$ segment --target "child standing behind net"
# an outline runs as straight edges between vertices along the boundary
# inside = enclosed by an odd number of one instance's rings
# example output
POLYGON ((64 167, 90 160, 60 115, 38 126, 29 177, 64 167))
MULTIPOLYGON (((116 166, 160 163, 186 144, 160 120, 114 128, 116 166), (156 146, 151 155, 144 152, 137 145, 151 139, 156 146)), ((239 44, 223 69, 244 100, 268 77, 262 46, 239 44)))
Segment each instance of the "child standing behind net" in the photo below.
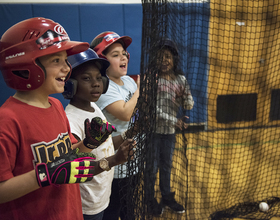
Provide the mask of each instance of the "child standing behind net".
MULTIPOLYGON (((67 58, 73 69, 71 77, 67 82, 65 91, 63 94, 65 98, 70 99, 70 103, 66 106, 65 110, 70 124, 72 134, 75 136, 78 141, 83 140, 85 135, 84 128, 84 122, 87 118, 95 120, 106 121, 106 119, 102 112, 95 103, 101 95, 106 93, 108 86, 109 80, 106 75, 106 70, 110 64, 107 60, 98 57, 98 55, 91 49, 69 57, 67 58)), ((126 162, 129 154, 132 141, 132 139, 128 139, 124 141, 120 135, 112 137, 110 136, 97 148, 92 150, 92 152, 96 157, 96 161, 98 161, 98 166, 95 167, 95 175, 91 181, 80 185, 84 220, 102 220, 104 212, 109 203, 111 191, 114 169, 110 169, 114 166, 126 162), (119 150, 114 155, 114 148, 119 150)), ((109 130, 116 131, 110 123, 106 122, 109 130)))
POLYGON ((192 109, 194 103, 188 83, 185 77, 178 68, 178 59, 179 55, 177 47, 174 42, 169 39, 163 39, 158 45, 156 55, 156 62, 151 72, 158 75, 157 88, 156 121, 155 133, 153 133, 151 141, 147 148, 147 157, 145 173, 145 202, 147 206, 147 210, 149 214, 157 216, 163 214, 163 208, 167 207, 178 213, 184 213, 185 211, 184 207, 175 201, 175 193, 170 190, 170 178, 172 163, 172 159, 176 141, 175 130, 176 125, 181 129, 186 126, 182 119, 178 119, 177 116, 180 106, 187 110, 192 109), (162 197, 160 205, 154 196, 155 192, 154 187, 158 168, 159 170, 159 182, 162 197))
MULTIPOLYGON (((107 70, 107 74, 109 78, 109 87, 107 93, 102 95, 96 103, 103 112, 107 119, 109 121, 117 128, 117 132, 113 133, 112 136, 121 135, 126 139, 125 133, 128 128, 129 122, 134 111, 139 95, 140 78, 138 75, 137 83, 130 77, 127 74, 129 55, 126 50, 133 40, 127 36, 120 37, 117 33, 108 31, 102 33, 95 37, 91 43, 90 47, 95 50, 99 57, 104 57, 110 62, 110 66, 107 70)), ((126 207, 126 200, 122 197, 127 193, 123 190, 128 188, 123 185, 129 184, 127 176, 126 164, 118 166, 115 167, 114 179, 112 186, 112 194, 111 194, 109 207, 105 211, 103 220, 118 220, 120 218, 124 220, 127 212, 126 207)))

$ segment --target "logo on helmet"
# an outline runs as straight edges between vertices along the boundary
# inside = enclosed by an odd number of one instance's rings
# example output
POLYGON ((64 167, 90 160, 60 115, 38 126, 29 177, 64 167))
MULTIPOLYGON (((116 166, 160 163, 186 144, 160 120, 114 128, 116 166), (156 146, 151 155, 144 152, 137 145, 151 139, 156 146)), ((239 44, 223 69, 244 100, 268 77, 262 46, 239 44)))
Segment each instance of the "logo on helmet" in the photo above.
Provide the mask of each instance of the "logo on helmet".
POLYGON ((67 34, 65 30, 62 26, 58 24, 58 25, 55 26, 54 29, 55 32, 60 35, 67 35, 67 34))
POLYGON ((108 42, 113 42, 121 37, 119 35, 115 33, 116 34, 109 34, 105 36, 104 35, 104 39, 108 42))
POLYGON ((5 58, 6 60, 17 57, 25 55, 25 52, 19 52, 21 53, 17 53, 13 55, 8 56, 5 58))

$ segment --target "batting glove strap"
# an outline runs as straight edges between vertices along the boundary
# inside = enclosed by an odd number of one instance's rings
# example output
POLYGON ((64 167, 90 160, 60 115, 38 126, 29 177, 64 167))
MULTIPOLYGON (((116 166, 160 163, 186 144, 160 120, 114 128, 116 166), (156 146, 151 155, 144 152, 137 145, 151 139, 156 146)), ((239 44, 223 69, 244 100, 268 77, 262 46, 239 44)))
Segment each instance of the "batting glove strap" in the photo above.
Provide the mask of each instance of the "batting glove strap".
POLYGON ((83 141, 83 143, 86 147, 90 149, 94 149, 98 147, 98 146, 94 144, 94 145, 90 143, 94 142, 92 141, 87 138, 86 137, 83 141))
POLYGON ((52 184, 51 183, 48 170, 45 163, 41 163, 41 164, 36 165, 36 175, 38 183, 39 186, 42 187, 48 186, 52 184))

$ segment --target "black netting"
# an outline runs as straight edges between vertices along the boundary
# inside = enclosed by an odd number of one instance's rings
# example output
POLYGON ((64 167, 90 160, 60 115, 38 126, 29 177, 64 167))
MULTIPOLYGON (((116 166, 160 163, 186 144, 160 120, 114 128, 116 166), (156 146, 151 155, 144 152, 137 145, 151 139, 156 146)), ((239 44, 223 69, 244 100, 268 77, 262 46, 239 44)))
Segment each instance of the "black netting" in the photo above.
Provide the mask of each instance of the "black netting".
POLYGON ((279 145, 280 85, 279 62, 280 34, 280 2, 273 0, 251 0, 229 1, 221 0, 207 1, 203 0, 171 1, 142 0, 143 14, 141 64, 141 88, 135 116, 136 124, 131 122, 131 126, 137 134, 136 139, 138 143, 135 158, 128 163, 128 184, 122 185, 129 190, 123 196, 129 199, 127 219, 188 219, 192 220, 201 219, 273 219, 279 217, 279 180, 280 174, 278 170, 280 155, 279 145), (153 164, 158 160, 155 155, 163 156, 164 152, 156 154, 157 150, 163 150, 165 145, 172 146, 172 131, 180 118, 189 125, 187 129, 175 128, 174 151, 172 155, 172 166, 170 174, 170 194, 165 196, 164 203, 171 198, 184 207, 185 213, 178 213, 166 208, 160 217, 154 217, 158 210, 155 201, 160 204, 164 196, 163 188, 168 184, 167 172, 153 174, 153 164), (162 71, 168 69, 165 59, 169 56, 163 54, 164 48, 168 48, 174 56, 174 62, 177 66, 176 74, 171 77, 163 77, 162 71), (188 110, 185 101, 189 98, 187 94, 181 96, 178 91, 186 91, 189 87, 194 101, 193 109, 188 110), (267 202, 270 208, 266 213, 259 210, 259 202, 267 202), (178 77, 183 76, 187 81, 179 82, 178 77), (166 39, 170 40, 168 45, 164 43, 166 39))

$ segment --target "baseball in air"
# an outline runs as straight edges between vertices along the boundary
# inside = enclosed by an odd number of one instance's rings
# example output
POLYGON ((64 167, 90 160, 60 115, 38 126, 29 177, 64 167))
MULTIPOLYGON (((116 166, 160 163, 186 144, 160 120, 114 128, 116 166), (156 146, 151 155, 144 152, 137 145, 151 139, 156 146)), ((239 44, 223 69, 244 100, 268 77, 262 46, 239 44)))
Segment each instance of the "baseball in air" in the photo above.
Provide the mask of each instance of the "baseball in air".
POLYGON ((259 205, 259 209, 264 212, 268 211, 269 209, 269 207, 267 203, 265 202, 261 202, 259 205))

